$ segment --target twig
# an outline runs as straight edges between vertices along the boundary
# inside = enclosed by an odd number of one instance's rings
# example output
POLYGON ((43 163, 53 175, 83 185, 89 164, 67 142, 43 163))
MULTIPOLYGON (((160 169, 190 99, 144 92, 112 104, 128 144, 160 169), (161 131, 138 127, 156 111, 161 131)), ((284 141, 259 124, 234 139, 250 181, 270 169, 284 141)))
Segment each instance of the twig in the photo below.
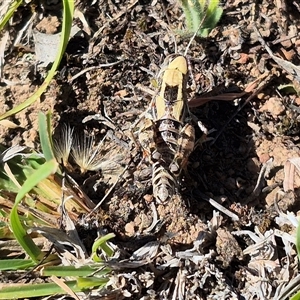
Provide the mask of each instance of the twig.
POLYGON ((158 219, 158 216, 156 208, 154 202, 152 202, 151 205, 151 207, 153 214, 152 224, 146 229, 144 231, 145 233, 149 233, 155 228, 157 224, 161 222, 162 221, 158 219))
POLYGON ((271 169, 272 169, 273 165, 274 158, 270 158, 267 162, 263 164, 263 167, 262 167, 260 172, 258 178, 256 185, 252 193, 253 196, 257 197, 261 193, 263 185, 264 185, 265 179, 268 174, 269 174, 271 169))
POLYGON ((70 79, 69 78, 68 82, 71 83, 77 78, 89 71, 96 69, 107 67, 110 67, 118 64, 124 61, 126 59, 122 59, 116 62, 104 64, 101 64, 97 66, 92 66, 85 69, 81 71, 75 75, 70 79))
POLYGON ((197 194, 204 200, 208 202, 214 207, 229 217, 234 221, 238 221, 239 219, 239 217, 235 214, 224 207, 213 199, 209 197, 203 193, 198 190, 197 189, 197 194))
POLYGON ((283 59, 275 55, 267 44, 262 37, 258 29, 257 29, 255 25, 253 28, 257 35, 259 41, 268 53, 273 60, 278 64, 278 66, 293 76, 293 78, 300 82, 300 70, 299 66, 296 65, 289 61, 283 59))
MULTIPOLYGON (((14 49, 12 48, 17 46, 15 45, 18 45, 22 38, 23 34, 27 29, 33 22, 36 17, 37 13, 35 11, 30 18, 26 23, 21 30, 19 30, 16 38, 13 44, 13 47, 10 49, 14 49)), ((29 42, 29 37, 28 39, 28 44, 29 42)))

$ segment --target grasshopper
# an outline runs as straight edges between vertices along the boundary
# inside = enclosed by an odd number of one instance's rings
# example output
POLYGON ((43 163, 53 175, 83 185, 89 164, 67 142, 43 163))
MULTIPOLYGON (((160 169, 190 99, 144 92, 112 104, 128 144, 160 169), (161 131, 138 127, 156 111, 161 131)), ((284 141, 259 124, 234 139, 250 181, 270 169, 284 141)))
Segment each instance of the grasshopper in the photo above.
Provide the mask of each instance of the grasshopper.
POLYGON ((158 133, 160 133, 160 138, 157 139, 157 150, 154 152, 153 157, 157 156, 157 153, 165 153, 165 160, 168 156, 168 152, 173 156, 171 162, 167 161, 170 170, 175 176, 179 175, 194 147, 195 137, 194 129, 190 122, 190 117, 187 102, 187 95, 186 90, 188 66, 186 58, 182 56, 178 56, 172 61, 164 72, 162 79, 161 89, 159 94, 155 100, 155 105, 157 113, 156 118, 158 126, 158 133))
POLYGON ((149 110, 145 117, 144 126, 140 129, 138 140, 145 153, 153 164, 152 178, 153 192, 154 196, 159 203, 163 203, 172 197, 178 184, 178 178, 181 172, 185 167, 190 153, 194 150, 195 136, 194 128, 190 123, 190 117, 188 108, 186 87, 188 74, 188 65, 185 56, 177 56, 167 67, 162 73, 161 87, 158 95, 154 97, 149 110))
POLYGON ((146 157, 152 162, 152 178, 153 192, 154 196, 159 203, 164 203, 173 196, 178 184, 178 180, 182 170, 186 168, 188 158, 194 148, 195 142, 195 132, 194 128, 191 124, 191 116, 188 106, 187 93, 188 63, 186 57, 187 52, 198 31, 201 27, 206 19, 206 14, 199 25, 197 30, 190 40, 185 51, 184 55, 179 55, 169 63, 169 65, 162 72, 160 88, 159 92, 153 99, 149 109, 144 114, 144 125, 140 128, 138 139, 146 157))

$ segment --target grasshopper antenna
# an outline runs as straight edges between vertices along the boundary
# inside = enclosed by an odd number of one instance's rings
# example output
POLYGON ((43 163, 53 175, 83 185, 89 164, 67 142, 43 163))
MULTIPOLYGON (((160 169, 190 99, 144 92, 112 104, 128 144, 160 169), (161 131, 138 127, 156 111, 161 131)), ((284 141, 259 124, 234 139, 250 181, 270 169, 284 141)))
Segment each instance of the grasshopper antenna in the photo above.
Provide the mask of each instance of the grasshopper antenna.
POLYGON ((174 40, 174 46, 175 50, 174 48, 176 54, 177 52, 178 54, 178 50, 176 38, 174 34, 172 32, 172 36, 174 40))
POLYGON ((187 56, 187 53, 191 44, 195 38, 198 32, 204 23, 207 17, 207 12, 201 21, 197 29, 191 38, 188 44, 184 53, 184 56, 187 56))

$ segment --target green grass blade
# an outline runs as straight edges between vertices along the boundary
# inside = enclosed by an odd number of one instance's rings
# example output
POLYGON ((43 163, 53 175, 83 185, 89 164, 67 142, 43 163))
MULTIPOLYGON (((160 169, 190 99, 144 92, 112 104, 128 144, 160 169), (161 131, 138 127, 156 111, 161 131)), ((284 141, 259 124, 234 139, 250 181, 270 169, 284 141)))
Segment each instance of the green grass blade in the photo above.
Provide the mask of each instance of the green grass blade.
MULTIPOLYGON (((7 287, 3 286, 0 291, 0 299, 23 299, 35 297, 39 297, 58 294, 66 294, 66 292, 60 288, 57 284, 53 283, 31 284, 20 284, 12 285, 7 287)), ((76 281, 70 281, 65 283, 72 291, 76 292, 80 292, 82 289, 78 286, 76 281)))
POLYGON ((77 284, 79 285, 77 286, 83 289, 94 288, 94 287, 105 286, 105 285, 109 280, 109 278, 104 277, 102 278, 92 277, 89 277, 85 278, 78 278, 77 284))
POLYGON ((6 259, 4 260, 0 260, 0 271, 15 270, 19 270, 26 269, 30 267, 33 267, 35 264, 32 260, 28 259, 6 259))
POLYGON ((47 114, 47 116, 41 112, 40 112, 38 116, 39 130, 40 144, 41 142, 42 151, 47 161, 51 160, 56 158, 55 157, 53 151, 52 143, 51 138, 51 133, 49 134, 51 130, 50 123, 48 120, 50 119, 50 114, 47 114))
POLYGON ((6 191, 10 192, 14 192, 17 193, 19 189, 13 181, 9 178, 4 170, 3 165, 2 163, 0 166, 0 189, 6 191))
POLYGON ((25 229, 21 223, 18 213, 18 206, 27 193, 31 191, 39 182, 46 178, 50 175, 56 172, 58 165, 55 160, 51 160, 44 164, 38 169, 26 180, 18 193, 16 197, 15 202, 10 214, 10 225, 16 239, 33 261, 37 262, 43 258, 43 252, 39 249, 31 238, 27 233, 25 229))
POLYGON ((296 234, 296 247, 299 261, 300 259, 300 222, 299 220, 296 234))
POLYGON ((63 3, 64 8, 63 13, 62 31, 59 49, 55 60, 48 74, 43 83, 35 93, 25 101, 7 112, 0 116, 0 121, 10 116, 19 112, 34 103, 42 94, 46 89, 54 76, 57 69, 59 65, 64 53, 69 39, 72 23, 74 8, 74 0, 64 0, 63 3))
POLYGON ((17 8, 21 5, 23 1, 21 0, 15 0, 14 2, 10 4, 10 7, 3 18, 0 22, 0 30, 2 30, 7 22, 8 22, 11 17, 17 8))
POLYGON ((96 269, 89 266, 76 267, 74 266, 48 266, 50 267, 45 267, 42 271, 42 276, 55 276, 60 277, 71 276, 75 277, 82 276, 80 277, 89 276, 96 272, 96 269))
POLYGON ((97 256, 97 251, 100 247, 110 258, 113 254, 113 250, 107 245, 107 241, 115 237, 115 234, 111 233, 100 238, 95 241, 92 247, 92 257, 94 261, 99 262, 102 260, 97 256))

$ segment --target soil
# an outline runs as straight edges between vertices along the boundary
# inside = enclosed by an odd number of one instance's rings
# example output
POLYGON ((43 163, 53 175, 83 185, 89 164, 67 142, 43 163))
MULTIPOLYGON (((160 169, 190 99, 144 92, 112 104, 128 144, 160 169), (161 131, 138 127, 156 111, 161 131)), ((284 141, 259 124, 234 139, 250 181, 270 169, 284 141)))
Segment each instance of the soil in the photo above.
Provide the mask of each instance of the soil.
MULTIPOLYGON (((202 255, 209 254, 207 266, 210 270, 210 281, 203 280, 205 267, 187 266, 187 259, 183 259, 174 272, 168 273, 173 289, 167 296, 161 292, 164 281, 155 280, 149 287, 139 279, 143 288, 136 294, 129 282, 123 285, 132 299, 170 299, 174 292, 174 280, 179 278, 178 272, 185 270, 185 286, 192 294, 177 292, 175 299, 252 299, 273 299, 280 285, 272 271, 263 277, 257 267, 253 265, 252 256, 244 251, 255 242, 250 237, 236 232, 250 231, 260 236, 283 229, 276 221, 279 214, 290 212, 298 216, 300 208, 298 194, 300 183, 297 173, 293 178, 292 191, 284 190, 287 175, 283 170, 289 159, 299 157, 299 84, 300 72, 297 68, 300 58, 300 7, 297 1, 227 1, 221 4, 224 10, 221 20, 207 38, 196 38, 187 52, 190 70, 188 86, 188 98, 197 102, 189 110, 208 130, 207 137, 195 123, 197 145, 189 158, 186 170, 179 179, 176 194, 165 204, 160 204, 154 199, 151 178, 151 164, 129 136, 132 129, 137 134, 139 125, 132 127, 147 109, 153 96, 146 90, 158 91, 154 82, 166 59, 174 53, 183 54, 191 37, 186 35, 182 11, 177 1, 97 1, 78 3, 75 21, 79 31, 70 41, 56 76, 38 102, 8 119, 16 124, 16 128, 1 127, 1 143, 6 146, 21 145, 39 149, 37 116, 39 112, 51 112, 55 138, 59 139, 66 123, 79 135, 86 133, 94 137, 95 148, 102 140, 98 171, 83 170, 70 161, 69 173, 96 204, 106 195, 100 210, 107 217, 96 220, 106 231, 116 233, 113 243, 125 251, 127 259, 134 251, 152 241, 172 248, 173 253, 192 249, 203 233, 210 234, 201 248, 202 255), (260 40, 254 27, 258 30, 274 55, 292 64, 293 70, 273 60, 260 40), (203 196, 209 197, 238 216, 238 220, 234 220, 211 205, 203 196), (272 282, 261 295, 253 291, 247 282, 253 281, 255 286, 264 279, 272 282), (193 289, 195 273, 199 271, 204 285, 193 289), (83 123, 84 118, 96 115, 101 115, 105 121, 90 120, 83 123), (148 231, 156 215, 159 222, 148 231), (150 289, 155 295, 150 298, 150 289), (209 95, 209 101, 204 100, 209 95)), ((35 61, 34 42, 29 28, 18 45, 12 46, 12 42, 28 20, 33 6, 38 16, 32 26, 42 32, 53 34, 59 32, 62 7, 52 3, 31 2, 19 8, 9 32, 10 45, 6 53, 0 90, 1 114, 23 102, 41 85, 49 67, 39 67, 35 61)), ((275 249, 277 254, 276 265, 281 263, 288 257, 277 237, 275 249)), ((296 276, 295 251, 291 254, 295 263, 285 269, 290 275, 282 281, 287 283, 296 276)), ((134 271, 139 275, 153 272, 150 264, 134 271)), ((91 224, 100 216, 99 212, 90 217, 91 224)), ((294 234, 293 227, 289 227, 287 233, 294 234)))

